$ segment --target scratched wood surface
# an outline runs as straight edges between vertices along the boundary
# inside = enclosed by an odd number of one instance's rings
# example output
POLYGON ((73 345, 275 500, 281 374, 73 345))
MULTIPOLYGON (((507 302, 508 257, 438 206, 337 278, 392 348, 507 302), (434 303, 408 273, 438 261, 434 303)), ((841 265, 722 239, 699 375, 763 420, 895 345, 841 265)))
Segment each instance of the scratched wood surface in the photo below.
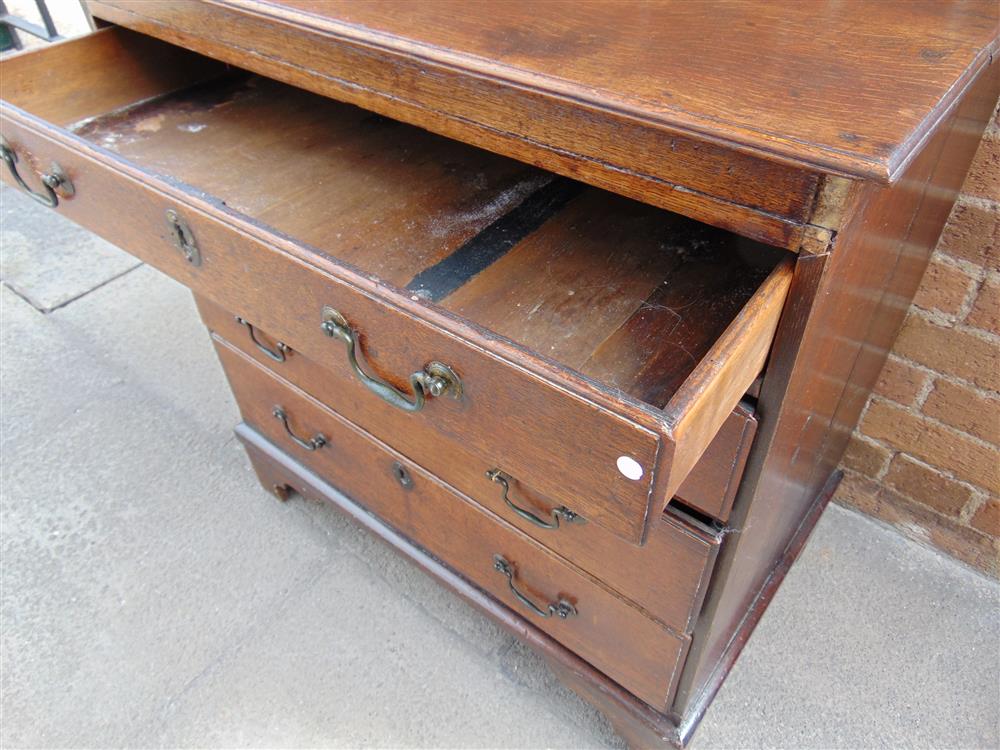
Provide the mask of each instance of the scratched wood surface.
POLYGON ((143 0, 139 2, 94 2, 89 6, 99 17, 254 72, 436 132, 608 190, 794 251, 800 247, 821 177, 817 173, 708 142, 680 129, 653 128, 640 121, 592 109, 580 113, 579 100, 553 97, 425 59, 376 47, 364 41, 270 16, 271 11, 287 16, 287 10, 270 5, 260 15, 232 5, 196 0, 143 0), (588 125, 580 128, 581 115, 588 125))
MULTIPOLYGON (((432 66, 448 66, 462 75, 527 89, 543 100, 573 101, 576 118, 546 134, 553 146, 574 149, 579 138, 590 138, 595 126, 611 159, 632 151, 654 162, 649 139, 657 129, 671 128, 793 163, 882 180, 895 176, 970 77, 997 50, 998 12, 996 0, 909 0, 905 2, 775 2, 771 0, 719 0, 708 11, 702 3, 679 0, 628 3, 617 0, 507 0, 501 3, 458 0, 269 0, 221 0, 201 5, 232 18, 325 33, 332 44, 364 43, 372 57, 395 55, 432 66), (623 143, 605 123, 621 125, 637 121, 646 125, 623 143)), ((160 19, 182 30, 194 22, 199 3, 152 3, 148 0, 107 0, 94 5, 160 19)), ((445 112, 466 107, 502 121, 513 134, 525 131, 538 113, 513 107, 501 114, 492 99, 446 101, 442 96, 432 102, 445 112)), ((332 68, 321 72, 352 79, 352 72, 332 68)), ((253 43, 269 43, 258 33, 253 43)))
MULTIPOLYGON (((18 103, 40 112, 47 106, 44 92, 18 86, 23 95, 0 108, 0 127, 34 173, 56 159, 71 175, 78 192, 55 210, 96 232, 324 364, 345 388, 330 387, 338 400, 363 399, 366 409, 392 408, 366 392, 317 322, 324 304, 338 308, 358 331, 369 369, 406 394, 412 391, 407 375, 431 358, 451 364, 464 380, 462 401, 436 398, 421 418, 559 503, 577 506, 586 517, 636 544, 685 479, 672 471, 673 425, 684 423, 684 415, 632 396, 628 384, 595 379, 547 354, 555 332, 585 343, 595 348, 633 317, 609 291, 626 293, 634 312, 647 304, 640 291, 670 280, 676 268, 686 268, 710 281, 729 258, 752 280, 729 298, 727 315, 705 300, 679 312, 702 330, 697 349, 711 351, 718 329, 739 326, 744 309, 780 308, 785 294, 778 288, 751 306, 754 284, 782 253, 718 230, 693 231, 690 220, 606 195, 619 208, 597 221, 557 222, 596 191, 517 163, 380 118, 284 85, 237 73, 82 121, 71 118, 69 131, 18 109, 18 103), (551 269, 563 294, 550 296, 540 312, 565 314, 566 326, 540 329, 546 340, 512 342, 503 329, 523 290, 488 271, 537 234, 541 239, 528 260, 539 273, 551 269), (601 232, 614 228, 618 209, 646 217, 638 228, 664 225, 650 235, 627 239, 635 259, 585 306, 573 302, 577 282, 599 289, 611 249, 601 232), (477 320, 452 313, 448 299, 481 275, 511 298, 477 320), (164 211, 171 207, 186 220, 201 249, 203 264, 194 267, 178 253, 164 211), (643 470, 638 480, 616 469, 620 456, 633 458, 643 470), (567 425, 593 424, 571 444, 565 442, 567 425), (341 167, 358 175, 355 181, 337 181, 341 167), (568 252, 574 272, 566 275, 559 258, 568 252), (436 184, 431 193, 421 186, 423 176, 436 184), (399 202, 408 206, 414 217, 399 214, 399 202), (582 467, 574 458, 582 454, 592 460, 582 467), (414 147, 427 138, 428 153, 414 147)), ((74 50, 113 77, 117 58, 100 56, 108 37, 122 40, 133 32, 114 28, 3 61, 4 80, 26 80, 50 58, 74 50)), ((727 379, 717 410, 701 412, 721 418, 696 434, 700 444, 681 446, 684 457, 703 454, 761 370, 763 360, 748 358, 740 380, 727 379)), ((129 64, 151 70, 177 53, 170 47, 167 55, 137 54, 129 64)), ((652 354, 637 338, 638 356, 621 357, 623 375, 652 354)), ((767 330, 763 342, 735 342, 733 354, 769 343, 767 330)), ((667 340, 676 315, 660 319, 667 340)), ((146 77, 121 76, 122 90, 146 77)), ((696 395, 681 410, 698 408, 696 395)), ((729 508, 722 497, 712 508, 729 508)))
MULTIPOLYGON (((678 519, 678 514, 664 513, 653 526, 643 547, 632 545, 593 523, 561 523, 558 529, 543 529, 515 515, 503 501, 500 486, 487 479, 486 472, 491 467, 456 440, 445 442, 413 420, 398 419, 388 425, 384 419, 355 421, 353 415, 337 414, 387 445, 481 506, 580 568, 595 576, 649 615, 678 632, 688 632, 697 613, 719 539, 703 529, 678 519)), ((304 392, 321 404, 323 369, 307 364, 298 352, 288 359, 298 367, 292 371, 252 357, 215 333, 213 339, 219 357, 228 371, 240 371, 245 393, 241 399, 261 398, 261 415, 266 416, 269 377, 265 369, 282 383, 304 392), (258 366, 249 368, 251 358, 258 366)), ((512 500, 544 518, 551 504, 517 479, 510 478, 512 500)), ((258 427, 286 450, 296 452, 279 421, 268 418, 258 427)), ((215 332, 232 320, 232 316, 202 299, 198 305, 215 332)), ((303 428, 321 429, 310 422, 322 420, 322 412, 309 409, 292 415, 303 428)))
POLYGON ((266 79, 237 75, 190 88, 83 122, 74 132, 151 170, 181 180, 238 211, 397 286, 404 286, 418 269, 443 259, 552 178, 531 167, 409 127, 351 106, 343 105, 266 79))
MULTIPOLYGON (((260 348, 265 347, 271 352, 278 352, 278 339, 268 331, 254 325, 252 340, 245 325, 237 321, 248 313, 242 309, 234 313, 223 308, 198 295, 196 301, 204 323, 214 334, 350 420, 362 425, 366 431, 381 439, 487 507, 496 504, 502 516, 504 507, 498 495, 498 486, 486 479, 486 471, 495 467, 495 457, 474 454, 469 439, 460 435, 444 434, 425 422, 391 407, 377 408, 364 400, 344 398, 345 388, 331 378, 330 370, 282 341, 287 355, 280 363, 260 348)), ((678 489, 674 500, 724 522, 727 518, 740 480, 757 424, 750 409, 741 404, 730 415, 678 489)), ((616 541, 594 523, 573 527, 553 541, 551 531, 540 532, 552 548, 580 546, 579 555, 597 555, 608 574, 609 567, 624 565, 632 588, 645 579, 634 572, 637 566, 627 564, 635 547, 616 541), (615 544, 613 553, 604 554, 610 544, 615 544)), ((511 479, 516 492, 535 513, 546 514, 559 504, 533 488, 528 475, 511 479)), ((510 521, 529 534, 540 533, 536 527, 513 516, 510 521)), ((657 544, 657 525, 653 523, 645 548, 657 544)), ((509 442, 509 430, 500 440, 509 442)), ((653 612, 662 603, 648 605, 653 612)), ((582 514, 581 506, 571 508, 582 514)))
POLYGON ((762 283, 780 252, 674 214, 606 193, 289 86, 255 76, 237 74, 85 121, 74 132, 151 170, 186 183, 259 221, 371 276, 407 290, 516 343, 652 405, 662 408, 762 283))
POLYGON ((651 705, 666 708, 689 638, 653 620, 605 586, 494 515, 471 503, 424 469, 369 436, 293 387, 279 381, 258 365, 226 349, 222 361, 244 420, 272 441, 363 506, 580 655, 651 705), (538 616, 512 595, 506 578, 492 567, 495 554, 503 555, 516 569, 516 586, 546 612, 548 603, 564 599, 577 609, 579 614, 565 618, 538 616), (294 444, 271 412, 276 404, 286 409, 291 428, 306 436, 321 432, 330 444, 310 452, 294 444), (399 480, 396 465, 404 467, 410 480, 404 487, 399 480))

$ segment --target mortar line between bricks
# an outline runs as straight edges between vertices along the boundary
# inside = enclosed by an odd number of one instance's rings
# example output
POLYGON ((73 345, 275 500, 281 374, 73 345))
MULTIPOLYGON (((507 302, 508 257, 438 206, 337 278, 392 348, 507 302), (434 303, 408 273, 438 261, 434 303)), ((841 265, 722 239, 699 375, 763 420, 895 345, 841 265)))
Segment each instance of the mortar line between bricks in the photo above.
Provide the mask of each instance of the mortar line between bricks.
MULTIPOLYGON (((852 435, 852 439, 884 449, 888 454, 878 471, 872 474, 844 465, 845 470, 876 483, 881 487, 885 487, 937 513, 940 517, 952 520, 977 532, 970 524, 972 516, 991 498, 991 493, 966 480, 955 475, 951 470, 931 464, 911 454, 904 449, 870 436, 857 429, 852 435), (901 454, 908 460, 965 488, 970 492, 970 498, 962 507, 956 517, 949 516, 915 498, 905 495, 897 488, 887 482, 888 473, 895 459, 901 454)), ((866 412, 873 399, 869 399, 865 407, 866 412)))
MULTIPOLYGON (((970 573, 992 585, 997 585, 998 581, 989 573, 976 567, 968 562, 947 552, 926 538, 911 533, 908 522, 896 523, 878 515, 871 514, 852 505, 849 500, 835 496, 831 501, 841 509, 857 515, 864 520, 886 529, 907 542, 934 553, 947 561, 955 564, 966 573, 970 573)), ((992 539, 989 535, 963 524, 933 508, 926 506, 906 496, 901 496, 908 502, 918 505, 921 511, 927 511, 943 521, 945 525, 956 526, 971 532, 987 540, 992 539)), ((866 480, 863 474, 847 469, 844 476, 848 473, 866 480)), ((928 531, 929 526, 920 525, 919 531, 928 531)))
POLYGON ((1000 207, 1000 201, 996 201, 985 197, 962 193, 955 203, 962 203, 976 207, 981 209, 990 210, 1000 207))
POLYGON ((931 259, 949 267, 960 271, 971 278, 981 280, 987 278, 991 273, 995 273, 983 265, 961 258, 954 257, 943 250, 935 249, 931 259))
POLYGON ((920 318, 941 329, 959 331, 991 343, 1000 343, 1000 334, 967 324, 962 320, 950 320, 948 314, 933 310, 929 310, 916 306, 912 306, 907 314, 920 318))
MULTIPOLYGON (((905 411, 917 418, 931 423, 936 426, 949 431, 975 444, 979 447, 996 451, 999 446, 989 441, 967 432, 960 428, 948 424, 920 410, 915 410, 883 396, 873 394, 870 398, 870 403, 878 402, 887 404, 892 407, 905 411)), ((905 448, 898 449, 905 452, 905 448)))
MULTIPOLYGON (((873 478, 864 473, 848 467, 844 467, 845 477, 852 476, 876 485, 879 492, 885 490, 917 506, 923 511, 933 514, 943 525, 961 528, 987 539, 990 535, 970 525, 969 520, 974 510, 967 513, 967 508, 980 505, 989 497, 988 493, 968 483, 949 476, 946 470, 930 467, 946 477, 971 489, 973 494, 956 516, 950 515, 902 492, 893 486, 881 480, 873 478), (977 505, 977 497, 981 499, 977 505)), ((903 527, 880 516, 858 511, 871 518, 879 520, 909 539, 915 539, 903 527)), ((930 548, 942 552, 942 549, 929 540, 923 542, 930 548)), ((904 453, 910 459, 925 466, 930 466, 909 455, 904 453)), ((930 525, 919 524, 922 531, 927 531, 931 529, 930 525)), ((841 502, 842 507, 852 507, 849 502, 841 502)), ((949 553, 943 553, 950 557, 949 553)))
POLYGON ((267 615, 252 618, 249 624, 235 640, 227 641, 227 645, 218 651, 197 674, 190 679, 175 693, 151 712, 149 718, 130 734, 126 747, 142 747, 144 739, 147 743, 153 738, 149 735, 161 733, 170 721, 169 712, 206 679, 220 668, 234 659, 253 636, 263 631, 282 617, 288 604, 313 589, 328 571, 328 564, 339 550, 335 548, 328 548, 323 565, 307 566, 315 571, 287 589, 277 600, 261 607, 267 615))
MULTIPOLYGON (((913 368, 926 375, 930 375, 934 379, 940 379, 953 385, 965 387, 972 391, 981 397, 996 400, 998 392, 977 385, 973 382, 952 374, 941 372, 895 352, 890 352, 889 357, 913 368)), ((905 407, 905 405, 885 396, 873 392, 872 397, 882 398, 905 407)))
POLYGON ((79 300, 93 292, 121 278, 146 264, 139 262, 137 264, 101 282, 93 287, 82 292, 74 297, 64 301, 53 307, 45 309, 35 307, 44 314, 48 314, 59 310, 79 300))
POLYGON ((973 494, 960 511, 958 517, 961 523, 974 530, 979 530, 971 524, 973 517, 989 500, 991 496, 990 494, 973 486, 973 494))

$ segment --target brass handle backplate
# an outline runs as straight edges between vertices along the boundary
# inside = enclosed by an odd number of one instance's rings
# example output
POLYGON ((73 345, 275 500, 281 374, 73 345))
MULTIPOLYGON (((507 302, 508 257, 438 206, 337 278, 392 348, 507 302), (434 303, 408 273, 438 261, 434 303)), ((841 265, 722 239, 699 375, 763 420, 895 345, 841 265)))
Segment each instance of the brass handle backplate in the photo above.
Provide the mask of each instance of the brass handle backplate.
POLYGON ((542 609, 517 589, 514 583, 514 568, 501 554, 495 554, 494 559, 494 569, 506 576, 509 588, 517 600, 539 617, 548 618, 555 616, 561 619, 565 619, 572 615, 576 615, 577 611, 573 604, 563 599, 548 604, 546 609, 542 609))
POLYGON ((503 499, 505 503, 516 515, 541 528, 553 530, 560 528, 560 521, 562 520, 568 523, 586 523, 586 519, 563 505, 550 510, 550 520, 545 519, 515 504, 509 497, 511 477, 498 469, 494 468, 486 472, 486 477, 503 487, 503 499))
POLYGON ((17 166, 19 158, 17 154, 4 138, 0 135, 0 154, 14 180, 23 191, 38 202, 48 207, 56 207, 59 202, 59 195, 57 190, 65 197, 71 197, 76 193, 72 182, 61 166, 53 162, 48 172, 40 176, 43 192, 38 192, 29 187, 19 173, 17 166))
POLYGON ((361 357, 358 333, 350 326, 344 316, 331 307, 327 306, 322 309, 322 330, 328 337, 341 339, 346 345, 349 364, 359 380, 373 393, 388 403, 402 410, 410 412, 420 411, 424 406, 427 398, 447 395, 456 399, 462 398, 462 384, 457 374, 449 367, 439 362, 430 362, 421 370, 410 375, 410 383, 413 390, 412 398, 377 376, 369 375, 362 367, 359 360, 361 357))
POLYGON ((281 421, 287 434, 294 442, 307 451, 314 451, 328 444, 328 440, 322 433, 318 433, 309 439, 303 439, 296 435, 292 430, 289 424, 287 414, 283 408, 277 405, 273 407, 272 413, 275 418, 281 421))

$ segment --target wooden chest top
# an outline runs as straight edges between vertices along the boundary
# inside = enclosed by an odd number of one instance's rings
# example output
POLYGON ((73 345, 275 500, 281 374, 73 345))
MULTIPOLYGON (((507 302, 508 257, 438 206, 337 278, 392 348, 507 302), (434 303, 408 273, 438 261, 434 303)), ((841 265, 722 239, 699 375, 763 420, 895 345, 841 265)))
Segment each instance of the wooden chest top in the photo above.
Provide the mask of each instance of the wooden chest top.
MULTIPOLYGON (((649 131, 665 129, 808 168, 886 181, 896 176, 951 101, 997 49, 998 6, 995 0, 910 0, 906 3, 736 0, 703 3, 680 0, 629 3, 618 0, 529 1, 403 0, 219 0, 209 4, 242 16, 250 31, 250 18, 312 30, 327 36, 331 42, 363 45, 370 56, 401 56, 428 66, 422 73, 430 77, 439 66, 468 77, 525 89, 544 99, 558 99, 581 115, 571 127, 546 133, 543 144, 568 149, 599 119, 639 126, 630 142, 605 141, 612 163, 617 150, 646 151, 649 131)), ((93 3, 98 14, 104 6, 117 6, 169 22, 181 21, 182 3, 167 18, 154 2, 109 1, 93 3)), ((507 132, 520 133, 534 113, 513 107, 487 116, 507 132)), ((319 72, 377 88, 381 82, 367 79, 364 70, 338 70, 318 55, 314 64, 319 72)), ((445 116, 470 104, 486 112, 503 104, 486 96, 473 101, 434 102, 445 116)), ((267 40, 249 33, 243 43, 249 49, 267 45, 267 40)))

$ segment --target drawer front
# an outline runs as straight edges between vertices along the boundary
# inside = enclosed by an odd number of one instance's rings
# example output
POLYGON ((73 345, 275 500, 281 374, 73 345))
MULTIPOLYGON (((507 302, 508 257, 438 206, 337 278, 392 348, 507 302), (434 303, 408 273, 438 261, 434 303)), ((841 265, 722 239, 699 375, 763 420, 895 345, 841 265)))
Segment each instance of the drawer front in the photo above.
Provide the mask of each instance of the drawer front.
MULTIPOLYGON (((711 242, 748 277, 724 285, 735 297, 715 293, 709 264, 689 268, 676 279, 678 293, 692 322, 668 342, 660 338, 677 323, 657 294, 667 245, 656 233, 680 231, 695 248, 700 230, 650 215, 632 235, 582 231, 587 199, 613 223, 633 227, 629 215, 590 192, 474 277, 492 291, 482 292, 467 283, 442 305, 400 288, 433 267, 446 276, 481 251, 479 244, 435 239, 456 213, 469 217, 469 188, 453 181, 479 178, 454 168, 444 140, 424 160, 442 169, 404 173, 365 171, 368 157, 385 151, 385 141, 362 138, 358 119, 344 131, 346 142, 365 141, 356 152, 321 138, 324 128, 294 114, 323 104, 286 96, 267 83, 246 81, 245 91, 282 104, 255 121, 264 106, 220 86, 201 88, 199 75, 218 73, 218 63, 114 28, 3 60, 2 134, 20 162, 9 161, 3 178, 33 192, 67 216, 269 332, 331 372, 330 405, 351 419, 380 409, 401 410, 436 436, 454 440, 561 505, 574 506, 592 522, 638 545, 704 454, 766 362, 792 277, 793 261, 755 248, 761 269, 735 261, 732 235, 711 242), (402 261, 408 236, 420 239, 428 259, 444 256, 412 277, 402 261), (398 201, 384 198, 388 187, 402 184, 425 196, 397 215, 398 201), (285 142, 298 123, 309 132, 272 165, 267 143, 285 142), (513 330, 502 325, 520 292, 535 286, 513 330), (605 290, 616 252, 632 258, 621 278, 605 290), (187 128, 219 137, 212 147, 192 147, 187 128), (205 105, 208 90, 228 106, 214 105, 197 117, 171 117, 205 105), (324 211, 325 187, 341 198, 358 190, 335 211, 324 211), (276 187, 253 169, 285 176, 276 187), (388 267, 398 269, 393 286, 380 279, 388 267), (585 280, 586 294, 576 296, 574 277, 585 280), (365 239, 385 219, 372 249, 365 239), (560 285, 553 299, 546 294, 550 278, 560 285), (304 223, 285 223, 303 208, 304 223), (197 123, 219 109, 211 126, 197 123), (596 329, 574 323, 603 319, 596 329), (153 144, 139 134, 162 133, 153 144), (303 244, 312 235, 323 251, 303 244), (323 142, 323 159, 309 144, 323 142), (607 303, 628 297, 626 308, 607 303), (560 272, 546 277, 542 263, 560 272), (689 356, 680 370, 677 351, 689 356), (426 196, 447 195, 440 205, 426 196), (124 150, 117 156, 100 143, 124 150)), ((504 251, 508 226, 494 221, 488 233, 498 252, 504 251)), ((724 501, 710 512, 725 516, 724 501)), ((555 196, 538 199, 551 208, 555 196)))
MULTIPOLYGON (((344 416, 476 499, 496 495, 498 490, 484 477, 487 470, 497 468, 513 476, 513 472, 488 456, 473 458, 465 450, 463 444, 431 432, 424 423, 398 411, 382 409, 365 411, 361 403, 358 410, 344 416), (455 474, 459 464, 458 455, 464 456, 462 465, 472 469, 473 482, 463 482, 455 474)), ((206 326, 241 351, 335 410, 343 402, 336 392, 338 384, 327 371, 254 323, 242 312, 230 312, 202 297, 196 296, 196 303, 206 326)), ((732 414, 675 495, 681 502, 722 521, 726 520, 743 472, 757 422, 749 410, 740 405, 732 414)), ((585 454, 579 453, 573 461, 577 464, 585 460, 585 454)), ((552 503, 543 503, 542 509, 551 509, 552 503)), ((532 483, 519 477, 526 486, 532 483)))
MULTIPOLYGON (((235 310, 329 370, 337 410, 353 419, 362 413, 390 411, 491 459, 557 502, 576 505, 593 522, 634 543, 641 542, 651 513, 652 491, 663 446, 660 435, 578 391, 571 392, 572 379, 555 366, 542 363, 485 337, 483 332, 416 303, 397 306, 393 292, 285 238, 270 234, 185 188, 148 173, 16 109, 5 106, 1 120, 3 136, 18 154, 29 184, 52 162, 57 162, 74 183, 75 195, 60 200, 56 210, 224 307, 235 310), (413 394, 410 375, 434 360, 450 366, 461 378, 462 398, 433 397, 419 413, 404 413, 365 387, 351 367, 345 342, 323 333, 325 307, 336 308, 361 336, 362 368, 404 393, 413 394), (576 437, 570 446, 563 437, 571 432, 576 437), (625 460, 629 476, 618 469, 625 460)), ((622 403, 622 412, 636 411, 622 403)))
MULTIPOLYGON (((182 43, 219 59, 275 77, 489 149, 720 226, 732 227, 775 245, 796 249, 816 193, 817 174, 688 137, 635 113, 630 107, 580 105, 597 92, 586 87, 563 89, 569 82, 559 79, 559 94, 534 89, 541 80, 555 81, 560 77, 526 75, 531 85, 512 84, 492 65, 482 74, 483 59, 422 41, 409 48, 409 38, 430 39, 435 35, 409 21, 422 11, 433 17, 433 4, 406 3, 405 17, 379 10, 378 4, 352 3, 341 6, 353 21, 345 23, 333 3, 314 3, 305 23, 289 23, 288 8, 252 3, 179 3, 168 0, 103 0, 92 3, 99 17, 182 43), (408 27, 401 37, 397 28, 381 33, 397 24, 408 27), (374 44, 368 35, 381 26, 374 44)), ((539 49, 518 34, 518 51, 510 57, 524 62, 522 41, 539 49)), ((498 16, 516 5, 508 2, 491 15, 498 16)), ((597 53, 603 52, 610 39, 602 39, 597 53)), ((466 26, 474 9, 463 14, 466 26)), ((497 19, 496 28, 510 28, 497 19)), ((544 55, 546 64, 558 59, 544 55)))
POLYGON ((676 675, 689 641, 649 618, 594 579, 570 565, 511 526, 479 508, 414 463, 380 443, 224 344, 218 348, 245 421, 282 449, 454 569, 523 616, 648 703, 662 709, 667 705, 676 675))
MULTIPOLYGON (((632 545, 590 522, 560 520, 556 528, 543 528, 525 519, 504 502, 505 488, 486 476, 492 467, 454 442, 435 445, 431 434, 396 423, 379 432, 362 423, 359 427, 430 472, 543 545, 605 582, 650 616, 683 633, 692 629, 718 548, 718 539, 666 513, 651 529, 645 546, 632 545)), ((273 387, 274 375, 249 361, 247 355, 216 335, 214 339, 220 359, 232 382, 243 391, 259 393, 273 387)), ((270 416, 273 403, 240 401, 244 416, 279 445, 291 446, 280 421, 270 416)), ((551 508, 514 478, 509 478, 506 496, 522 510, 535 514, 539 520, 553 521, 545 511, 551 508)), ((314 399, 304 399, 297 409, 310 411, 320 421, 329 410, 316 408, 314 399)), ((299 383, 284 381, 296 393, 299 383)), ((288 355, 289 362, 302 357, 294 353, 288 355)))
POLYGON ((705 514, 723 522, 727 521, 743 474, 756 431, 758 422, 750 409, 740 403, 729 416, 677 491, 675 497, 684 503, 705 514))

